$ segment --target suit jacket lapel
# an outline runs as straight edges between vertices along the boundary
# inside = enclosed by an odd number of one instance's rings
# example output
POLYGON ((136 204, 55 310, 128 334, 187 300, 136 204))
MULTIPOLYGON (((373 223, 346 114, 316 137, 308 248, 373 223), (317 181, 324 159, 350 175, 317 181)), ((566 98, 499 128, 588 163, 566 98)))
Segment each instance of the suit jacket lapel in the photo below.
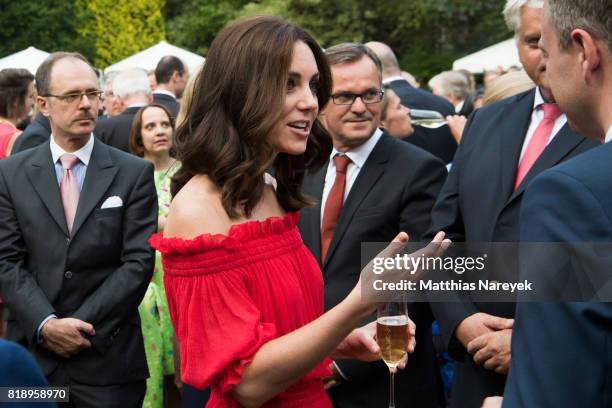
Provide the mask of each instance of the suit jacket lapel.
POLYGON ((504 201, 512 195, 518 163, 524 140, 529 127, 535 95, 535 89, 518 97, 519 99, 507 104, 503 115, 499 133, 502 137, 500 154, 502 170, 502 196, 504 201))
POLYGON ((320 266, 321 264, 321 237, 320 233, 321 217, 321 201, 323 193, 325 177, 329 162, 328 160, 317 173, 306 176, 308 180, 304 184, 305 188, 303 192, 317 200, 316 206, 304 208, 301 216, 303 219, 301 223, 302 227, 303 238, 307 243, 320 266))
POLYGON ((74 237, 89 215, 94 210, 96 205, 101 199, 110 185, 118 170, 110 157, 109 148, 96 138, 94 145, 81 192, 73 226, 72 235, 74 237))
POLYGON ((390 154, 389 147, 389 140, 390 136, 383 134, 377 144, 373 149, 356 179, 343 206, 340 217, 327 253, 326 259, 323 262, 323 270, 333 255, 346 230, 350 224, 355 213, 368 193, 385 171, 385 164, 388 160, 390 154))
POLYGON ((67 237, 69 235, 58 184, 50 148, 49 143, 45 143, 36 149, 37 150, 26 169, 29 180, 54 220, 67 237))
POLYGON ((585 140, 583 137, 579 136, 572 132, 567 123, 566 123, 538 158, 529 171, 521 183, 511 196, 509 202, 525 190, 531 180, 543 171, 557 164, 578 145, 585 140))

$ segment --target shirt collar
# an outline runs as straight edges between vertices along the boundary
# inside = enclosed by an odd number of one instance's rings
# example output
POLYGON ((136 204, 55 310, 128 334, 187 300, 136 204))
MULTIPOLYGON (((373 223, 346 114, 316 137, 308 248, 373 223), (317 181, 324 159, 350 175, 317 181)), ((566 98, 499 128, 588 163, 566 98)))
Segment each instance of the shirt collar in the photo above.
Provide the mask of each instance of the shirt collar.
MULTIPOLYGON (((94 142, 94 138, 92 133, 89 138, 88 142, 84 146, 78 150, 71 153, 78 157, 81 162, 87 167, 92 153, 94 142)), ((50 138, 50 146, 52 157, 53 163, 57 163, 60 157, 67 152, 62 149, 54 140, 54 135, 52 134, 50 138)))
POLYGON ((543 98, 539 87, 536 87, 534 102, 533 107, 534 110, 538 108, 541 105, 545 103, 546 103, 543 98))
POLYGON ((455 106, 455 112, 457 113, 461 112, 462 109, 465 103, 465 100, 461 101, 456 105, 458 106, 455 106))
POLYGON ((153 90, 153 94, 163 94, 169 96, 170 96, 174 99, 176 99, 176 96, 171 92, 166 90, 158 89, 154 91, 153 90))
POLYGON ((339 153, 347 155, 351 160, 358 168, 362 168, 369 156, 372 151, 378 142, 383 133, 380 129, 377 128, 370 138, 363 144, 349 151, 345 152, 340 152, 335 148, 333 148, 330 158, 331 161, 335 155, 339 153))
POLYGON ((383 79, 382 83, 385 84, 385 85, 397 80, 401 80, 405 81, 405 79, 401 76, 394 76, 383 79))
POLYGON ((610 142, 612 139, 612 127, 611 125, 608 129, 607 133, 605 137, 605 143, 610 142))
POLYGON ((126 109, 134 108, 138 108, 142 107, 147 106, 147 103, 135 103, 128 105, 126 109))

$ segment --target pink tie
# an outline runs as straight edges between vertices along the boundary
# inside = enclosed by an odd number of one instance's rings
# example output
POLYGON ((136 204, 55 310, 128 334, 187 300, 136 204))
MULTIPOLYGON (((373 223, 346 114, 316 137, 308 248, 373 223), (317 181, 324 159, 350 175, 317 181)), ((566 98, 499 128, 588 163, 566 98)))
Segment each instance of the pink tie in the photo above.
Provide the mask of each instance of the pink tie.
POLYGON ((78 182, 71 169, 79 162, 79 158, 72 154, 63 154, 60 158, 61 163, 64 171, 62 180, 60 184, 60 192, 69 233, 71 234, 80 194, 78 182))
POLYGON ((545 148, 549 140, 556 120, 561 114, 557 104, 546 103, 541 105, 544 112, 544 117, 538 126, 527 147, 518 167, 514 186, 514 190, 516 190, 523 180, 526 175, 545 148))

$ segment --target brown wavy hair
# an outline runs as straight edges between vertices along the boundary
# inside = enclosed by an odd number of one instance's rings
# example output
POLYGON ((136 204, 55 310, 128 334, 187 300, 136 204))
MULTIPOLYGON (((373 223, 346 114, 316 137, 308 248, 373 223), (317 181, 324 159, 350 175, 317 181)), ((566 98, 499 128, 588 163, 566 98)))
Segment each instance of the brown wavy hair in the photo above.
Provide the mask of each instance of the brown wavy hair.
POLYGON ((222 204, 229 217, 249 216, 264 193, 264 174, 270 167, 274 168, 277 181, 277 196, 282 207, 287 211, 296 211, 314 201, 301 193, 301 186, 305 173, 320 168, 326 161, 331 151, 331 139, 317 118, 313 126, 304 154, 295 156, 284 153, 276 154, 269 140, 270 133, 281 118, 286 93, 289 69, 292 61, 294 44, 298 41, 304 42, 314 54, 319 73, 317 96, 320 111, 330 99, 332 82, 330 70, 323 51, 313 38, 301 28, 278 17, 257 16, 239 20, 223 29, 211 44, 206 61, 196 80, 192 100, 185 120, 177 129, 174 140, 177 156, 182 166, 172 179, 171 192, 174 196, 194 175, 205 174, 220 188, 222 204))

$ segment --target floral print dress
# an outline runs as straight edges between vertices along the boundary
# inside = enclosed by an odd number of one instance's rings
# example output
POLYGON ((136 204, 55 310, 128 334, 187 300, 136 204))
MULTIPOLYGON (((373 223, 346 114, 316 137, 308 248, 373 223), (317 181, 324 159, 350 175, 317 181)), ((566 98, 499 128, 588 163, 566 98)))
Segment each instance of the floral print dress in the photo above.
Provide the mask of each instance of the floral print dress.
MULTIPOLYGON (((163 408, 164 404, 163 390, 164 386, 164 376, 174 375, 174 358, 173 343, 174 333, 170 319, 163 281, 163 272, 160 253, 156 250, 155 268, 152 280, 149 285, 146 293, 139 307, 139 311, 146 355, 150 376, 147 380, 147 390, 143 404, 143 408, 163 408)), ((176 161, 169 169, 154 172, 154 179, 158 197, 159 216, 167 217, 171 200, 170 187, 171 179, 181 165, 176 161)))

